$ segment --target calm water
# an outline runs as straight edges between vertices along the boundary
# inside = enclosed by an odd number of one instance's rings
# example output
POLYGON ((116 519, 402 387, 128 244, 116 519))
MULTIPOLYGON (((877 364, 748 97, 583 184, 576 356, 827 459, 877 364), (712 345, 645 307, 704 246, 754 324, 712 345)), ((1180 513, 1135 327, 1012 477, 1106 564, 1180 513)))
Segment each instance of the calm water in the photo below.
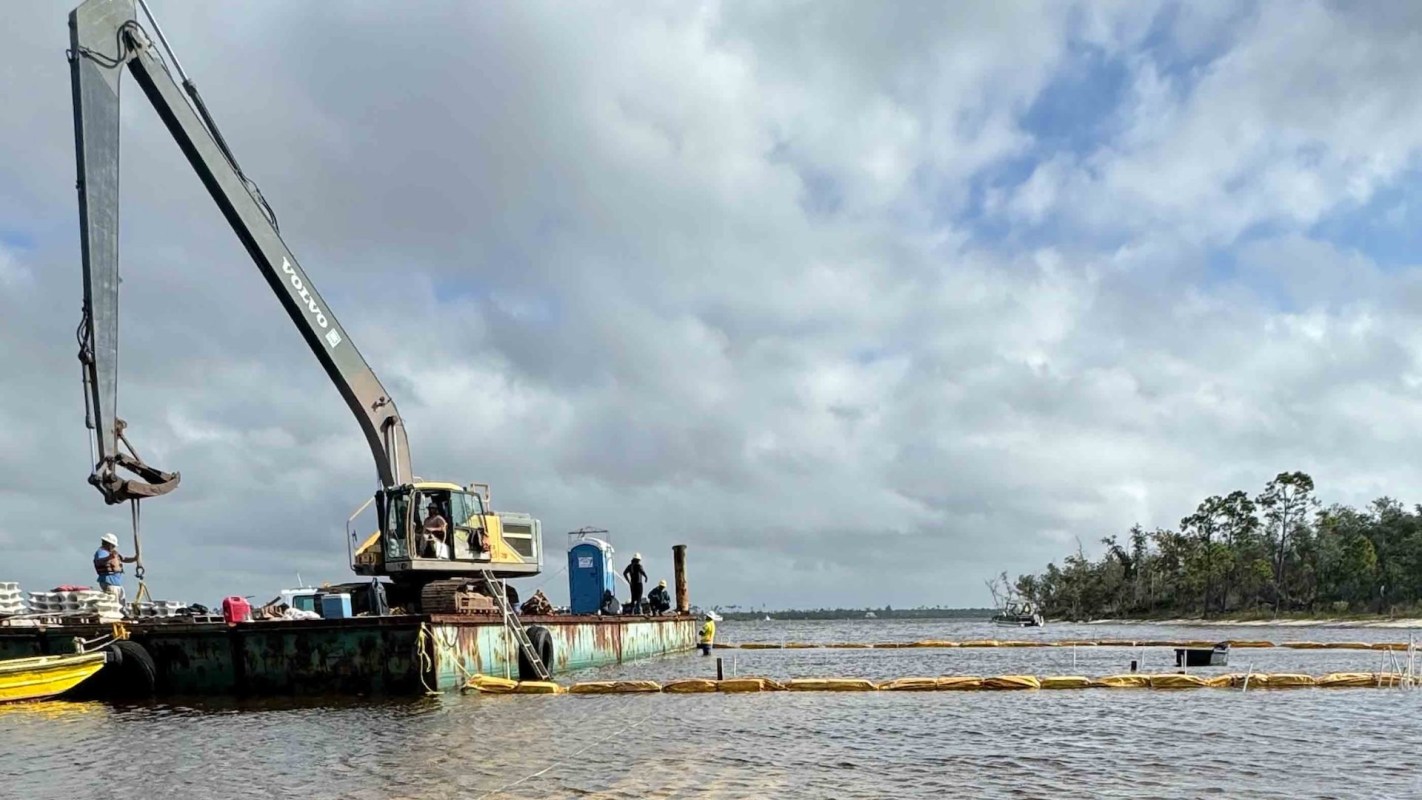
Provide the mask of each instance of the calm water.
MULTIPOLYGON (((448 696, 385 702, 307 701, 190 701, 129 707, 63 703, 0 707, 0 798, 273 798, 684 797, 1339 797, 1422 797, 1422 692, 1364 689, 1275 691, 1115 691, 535 697, 448 696)), ((1082 649, 721 651, 728 671, 777 677, 1031 673, 1096 675, 1124 671, 1132 657, 1162 669, 1170 656, 1162 649, 1082 649)), ((864 621, 844 623, 723 623, 721 637, 731 641, 877 641, 1036 636, 962 624, 864 621)), ((1408 631, 1056 626, 1046 629, 1047 638, 1234 638, 1407 641, 1408 631)), ((1235 650, 1233 670, 1325 672, 1380 669, 1385 657, 1376 652, 1235 650)), ((563 677, 569 679, 709 677, 715 660, 688 655, 563 677)))

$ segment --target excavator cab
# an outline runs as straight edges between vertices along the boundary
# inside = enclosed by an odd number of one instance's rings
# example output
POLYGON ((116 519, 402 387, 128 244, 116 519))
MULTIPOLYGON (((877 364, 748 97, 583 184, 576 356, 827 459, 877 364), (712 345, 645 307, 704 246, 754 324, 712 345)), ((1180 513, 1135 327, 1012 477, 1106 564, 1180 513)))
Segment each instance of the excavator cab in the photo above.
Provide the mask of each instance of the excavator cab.
POLYGON ((384 575, 418 581, 478 574, 487 569, 499 578, 533 575, 540 571, 542 558, 537 521, 520 514, 496 514, 489 508, 487 491, 480 492, 480 484, 467 487, 446 483, 423 482, 378 491, 373 500, 380 529, 354 549, 352 568, 358 575, 384 575), (427 532, 425 522, 434 513, 445 520, 443 536, 427 532), (506 528, 504 517, 511 519, 506 528))

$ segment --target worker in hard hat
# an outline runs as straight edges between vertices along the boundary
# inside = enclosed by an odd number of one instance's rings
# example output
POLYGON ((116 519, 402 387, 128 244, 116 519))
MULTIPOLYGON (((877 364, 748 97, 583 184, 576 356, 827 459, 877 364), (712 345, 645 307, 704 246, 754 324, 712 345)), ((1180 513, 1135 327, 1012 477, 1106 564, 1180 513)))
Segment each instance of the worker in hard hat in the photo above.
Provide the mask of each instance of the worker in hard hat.
POLYGON ((698 634, 698 645, 703 655, 709 656, 713 647, 716 625, 713 617, 709 612, 704 615, 705 621, 698 634))
POLYGON ((661 580, 658 584, 648 595, 648 605, 653 615, 659 615, 664 613, 670 609, 671 605, 671 599, 667 587, 667 581, 661 580))
POLYGON ((102 535, 100 548, 94 555, 93 564, 96 571, 100 590, 118 598, 121 603, 124 599, 124 590, 122 584, 123 563, 135 563, 137 557, 124 557, 118 551, 118 537, 110 532, 102 535))
POLYGON ((647 573, 643 567, 640 553, 635 553, 631 561, 624 570, 623 577, 628 582, 631 596, 630 604, 632 613, 642 614, 643 590, 644 585, 648 578, 647 573))

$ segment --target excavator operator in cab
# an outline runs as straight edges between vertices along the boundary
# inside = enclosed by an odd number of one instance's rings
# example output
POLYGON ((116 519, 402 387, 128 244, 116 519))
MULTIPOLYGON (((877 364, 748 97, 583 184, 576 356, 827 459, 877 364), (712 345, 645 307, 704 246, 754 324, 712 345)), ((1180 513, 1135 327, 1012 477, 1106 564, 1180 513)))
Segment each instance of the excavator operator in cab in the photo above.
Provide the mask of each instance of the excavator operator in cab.
POLYGON ((427 510, 427 515, 423 521, 421 531, 422 538, 421 555, 428 558, 451 559, 451 552, 448 535, 448 521, 441 513, 436 500, 431 497, 427 510))

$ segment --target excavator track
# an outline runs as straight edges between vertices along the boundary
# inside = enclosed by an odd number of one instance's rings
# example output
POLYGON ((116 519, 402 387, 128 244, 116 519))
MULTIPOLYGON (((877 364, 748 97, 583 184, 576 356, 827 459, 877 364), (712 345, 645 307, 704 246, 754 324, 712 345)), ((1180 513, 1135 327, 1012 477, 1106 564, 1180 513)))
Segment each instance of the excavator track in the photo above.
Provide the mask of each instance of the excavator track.
POLYGON ((428 614, 464 614, 497 615, 499 611, 491 590, 482 579, 459 578, 432 581, 426 584, 420 589, 420 612, 428 614))

